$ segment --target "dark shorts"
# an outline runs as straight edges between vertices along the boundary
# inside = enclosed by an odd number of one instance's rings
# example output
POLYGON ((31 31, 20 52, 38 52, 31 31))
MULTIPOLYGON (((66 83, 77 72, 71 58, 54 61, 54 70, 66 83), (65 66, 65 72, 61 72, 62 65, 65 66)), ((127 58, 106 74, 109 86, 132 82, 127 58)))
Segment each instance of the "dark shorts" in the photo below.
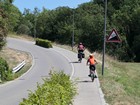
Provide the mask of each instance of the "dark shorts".
POLYGON ((85 58, 85 54, 84 54, 83 50, 79 50, 78 53, 78 58, 81 58, 82 55, 82 58, 85 58))
POLYGON ((90 64, 89 69, 95 71, 96 69, 95 65, 91 65, 90 64))
POLYGON ((83 50, 78 50, 78 53, 83 53, 83 50))

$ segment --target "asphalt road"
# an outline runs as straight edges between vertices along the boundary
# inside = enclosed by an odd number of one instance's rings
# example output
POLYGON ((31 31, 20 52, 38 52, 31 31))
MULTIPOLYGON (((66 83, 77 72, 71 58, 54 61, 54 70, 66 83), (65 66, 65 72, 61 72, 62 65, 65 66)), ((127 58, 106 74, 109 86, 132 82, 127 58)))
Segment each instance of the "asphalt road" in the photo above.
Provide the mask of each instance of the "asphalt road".
POLYGON ((78 91, 78 94, 74 99, 73 105, 105 105, 105 103, 98 79, 96 79, 93 83, 88 76, 89 71, 87 66, 86 65, 86 61, 87 60, 83 59, 82 63, 78 63, 77 60, 77 54, 71 51, 56 47, 50 48, 49 49, 40 47, 35 45, 34 42, 31 42, 12 38, 8 38, 7 40, 8 44, 7 45, 8 47, 31 53, 32 57, 33 57, 33 61, 31 69, 26 73, 17 79, 13 81, 0 85, 0 105, 19 105, 23 98, 27 98, 28 96, 29 90, 34 91, 36 88, 37 82, 39 83, 43 83, 42 78, 47 77, 49 73, 52 68, 59 71, 62 70, 67 74, 70 75, 71 79, 76 79, 78 91))

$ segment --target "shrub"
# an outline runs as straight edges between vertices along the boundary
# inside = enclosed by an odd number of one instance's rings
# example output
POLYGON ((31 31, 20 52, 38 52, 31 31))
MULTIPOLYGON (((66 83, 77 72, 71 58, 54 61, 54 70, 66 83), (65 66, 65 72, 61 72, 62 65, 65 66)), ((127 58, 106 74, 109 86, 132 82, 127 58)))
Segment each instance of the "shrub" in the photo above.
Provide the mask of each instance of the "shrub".
POLYGON ((20 105, 68 105, 72 104, 72 100, 75 95, 76 95, 76 91, 75 84, 70 80, 68 75, 64 74, 61 70, 61 72, 55 72, 51 74, 51 78, 48 78, 44 79, 44 84, 40 85, 38 83, 37 87, 37 91, 36 89, 35 93, 31 92, 29 93, 29 97, 28 99, 24 99, 23 102, 20 103, 20 105))
POLYGON ((6 40, 3 40, 5 39, 0 36, 1 37, 0 40, 0 51, 5 44, 6 44, 6 40))
POLYGON ((13 78, 11 78, 12 76, 12 71, 9 70, 9 67, 6 61, 2 58, 0 58, 0 77, 1 81, 9 80, 13 78))
POLYGON ((36 41, 36 45, 37 45, 47 48, 52 48, 52 46, 51 41, 46 40, 37 38, 36 41))

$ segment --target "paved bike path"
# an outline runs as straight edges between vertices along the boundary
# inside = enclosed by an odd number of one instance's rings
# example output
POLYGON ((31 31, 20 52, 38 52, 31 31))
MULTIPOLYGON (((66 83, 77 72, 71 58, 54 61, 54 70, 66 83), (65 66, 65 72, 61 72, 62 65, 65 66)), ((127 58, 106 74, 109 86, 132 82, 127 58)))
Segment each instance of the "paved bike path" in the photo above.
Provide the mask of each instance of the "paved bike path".
POLYGON ((81 63, 79 63, 77 58, 77 54, 71 51, 70 51, 56 47, 54 47, 55 50, 67 58, 72 67, 71 79, 75 80, 76 79, 77 84, 78 94, 74 99, 73 105, 104 105, 106 104, 104 99, 103 94, 101 90, 98 78, 93 81, 95 82, 91 82, 91 80, 88 76, 89 72, 89 69, 87 65, 86 67, 86 59, 83 59, 81 63))

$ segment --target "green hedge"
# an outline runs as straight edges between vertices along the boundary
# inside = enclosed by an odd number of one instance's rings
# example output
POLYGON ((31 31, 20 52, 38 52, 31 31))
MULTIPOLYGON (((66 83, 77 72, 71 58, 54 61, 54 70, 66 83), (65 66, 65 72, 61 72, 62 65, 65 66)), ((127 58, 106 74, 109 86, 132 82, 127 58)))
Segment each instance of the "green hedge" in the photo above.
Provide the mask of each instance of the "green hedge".
POLYGON ((2 38, 0 38, 0 51, 2 48, 6 43, 6 41, 2 38))
POLYGON ((37 45, 47 48, 52 48, 53 47, 51 43, 51 41, 46 40, 37 38, 36 41, 36 45, 37 45))
POLYGON ((9 70, 8 62, 7 64, 6 60, 4 60, 4 59, 0 57, 0 79, 1 83, 3 81, 11 80, 12 78, 12 72, 13 71, 9 70))
POLYGON ((37 91, 36 89, 35 93, 31 92, 29 94, 28 99, 24 99, 23 102, 20 103, 20 105, 68 105, 72 104, 73 99, 76 94, 77 94, 75 85, 73 81, 71 81, 69 76, 65 74, 61 71, 62 72, 54 72, 52 73, 50 78, 48 78, 44 79, 44 84, 40 85, 38 83, 37 87, 37 91))

